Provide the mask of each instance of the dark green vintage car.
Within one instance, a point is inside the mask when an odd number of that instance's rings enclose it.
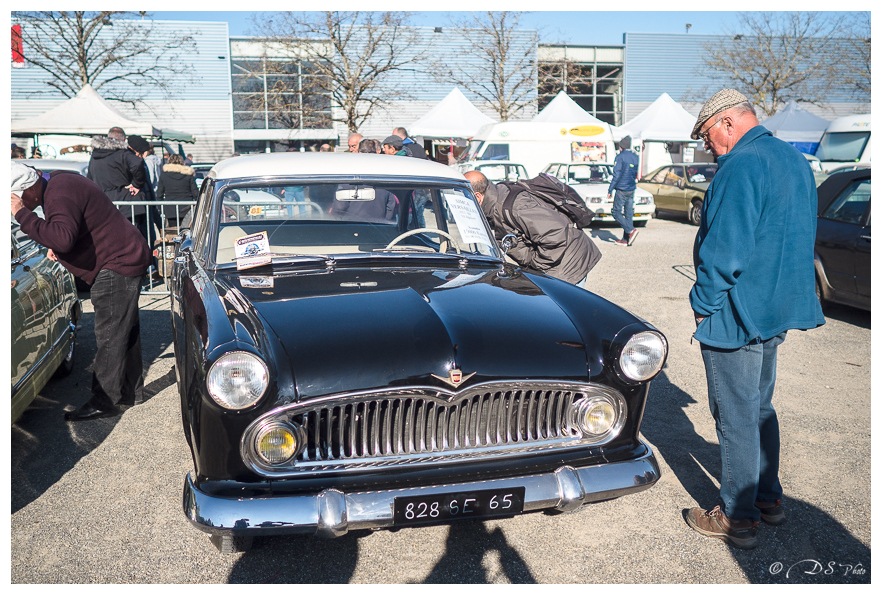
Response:
[[[694,225],[699,225],[701,221],[701,211],[705,193],[717,170],[717,165],[713,163],[675,163],[658,168],[638,181],[638,186],[652,194],[654,198],[656,211],[688,216],[689,221]]]
[[[11,243],[11,392],[12,401],[11,422],[15,421],[36,397],[54,374],[65,375],[73,371],[76,330],[82,311],[75,287],[74,278],[60,263],[49,260],[46,249],[20,232],[17,224],[13,223]]]

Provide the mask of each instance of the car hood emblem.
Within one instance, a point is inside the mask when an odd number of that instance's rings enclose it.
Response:
[[[446,378],[433,374],[430,375],[446,383],[455,388],[456,388],[465,381],[474,376],[475,372],[465,375],[458,369],[451,369],[448,374],[448,378]]]

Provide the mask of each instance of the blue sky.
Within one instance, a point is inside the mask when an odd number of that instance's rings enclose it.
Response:
[[[522,16],[521,27],[539,29],[541,43],[554,43],[565,42],[573,44],[602,45],[618,45],[623,43],[624,32],[686,33],[686,23],[692,24],[689,34],[717,34],[725,24],[733,25],[738,12],[712,11],[693,11],[548,11],[534,12]],[[262,13],[242,11],[153,11],[154,18],[160,20],[228,21],[231,35],[249,35],[252,17]],[[447,26],[450,21],[448,12],[416,12],[412,24],[423,26]],[[297,8],[293,2],[286,8]]]

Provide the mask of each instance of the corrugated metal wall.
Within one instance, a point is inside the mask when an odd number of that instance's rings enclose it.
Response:
[[[189,75],[180,77],[173,90],[173,100],[169,101],[160,89],[148,89],[144,104],[137,109],[121,104],[113,103],[123,114],[134,119],[150,121],[156,128],[169,128],[196,135],[196,144],[184,145],[185,151],[192,152],[196,161],[209,161],[226,157],[232,152],[230,96],[229,36],[227,23],[168,21],[153,21],[153,36],[157,48],[182,35],[193,35],[195,51],[175,53],[174,60],[184,65]],[[11,71],[11,120],[18,120],[38,115],[65,101],[65,97],[46,85],[50,75],[32,66]],[[147,27],[151,25],[151,21],[126,21],[126,26]],[[150,58],[139,59],[142,64]],[[113,72],[109,70],[106,76],[112,76]]]

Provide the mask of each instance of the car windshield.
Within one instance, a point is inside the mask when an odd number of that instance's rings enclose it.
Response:
[[[569,179],[581,183],[609,183],[614,169],[608,165],[591,165],[587,164],[583,165],[579,165],[573,165],[569,166]]]
[[[356,256],[392,254],[446,254],[499,257],[489,228],[474,197],[467,188],[446,183],[424,183],[352,181],[295,185],[290,182],[261,186],[228,184],[216,191],[222,207],[214,209],[216,237],[211,243],[216,264],[224,265],[264,253],[281,258],[313,255]]]
[[[706,165],[686,165],[686,172],[688,183],[696,183],[711,182],[717,170],[717,164],[708,164]]]
[[[821,161],[838,161],[842,162],[849,161],[859,161],[866,145],[870,137],[870,132],[836,132],[832,133],[825,133],[821,140],[815,155]]]

